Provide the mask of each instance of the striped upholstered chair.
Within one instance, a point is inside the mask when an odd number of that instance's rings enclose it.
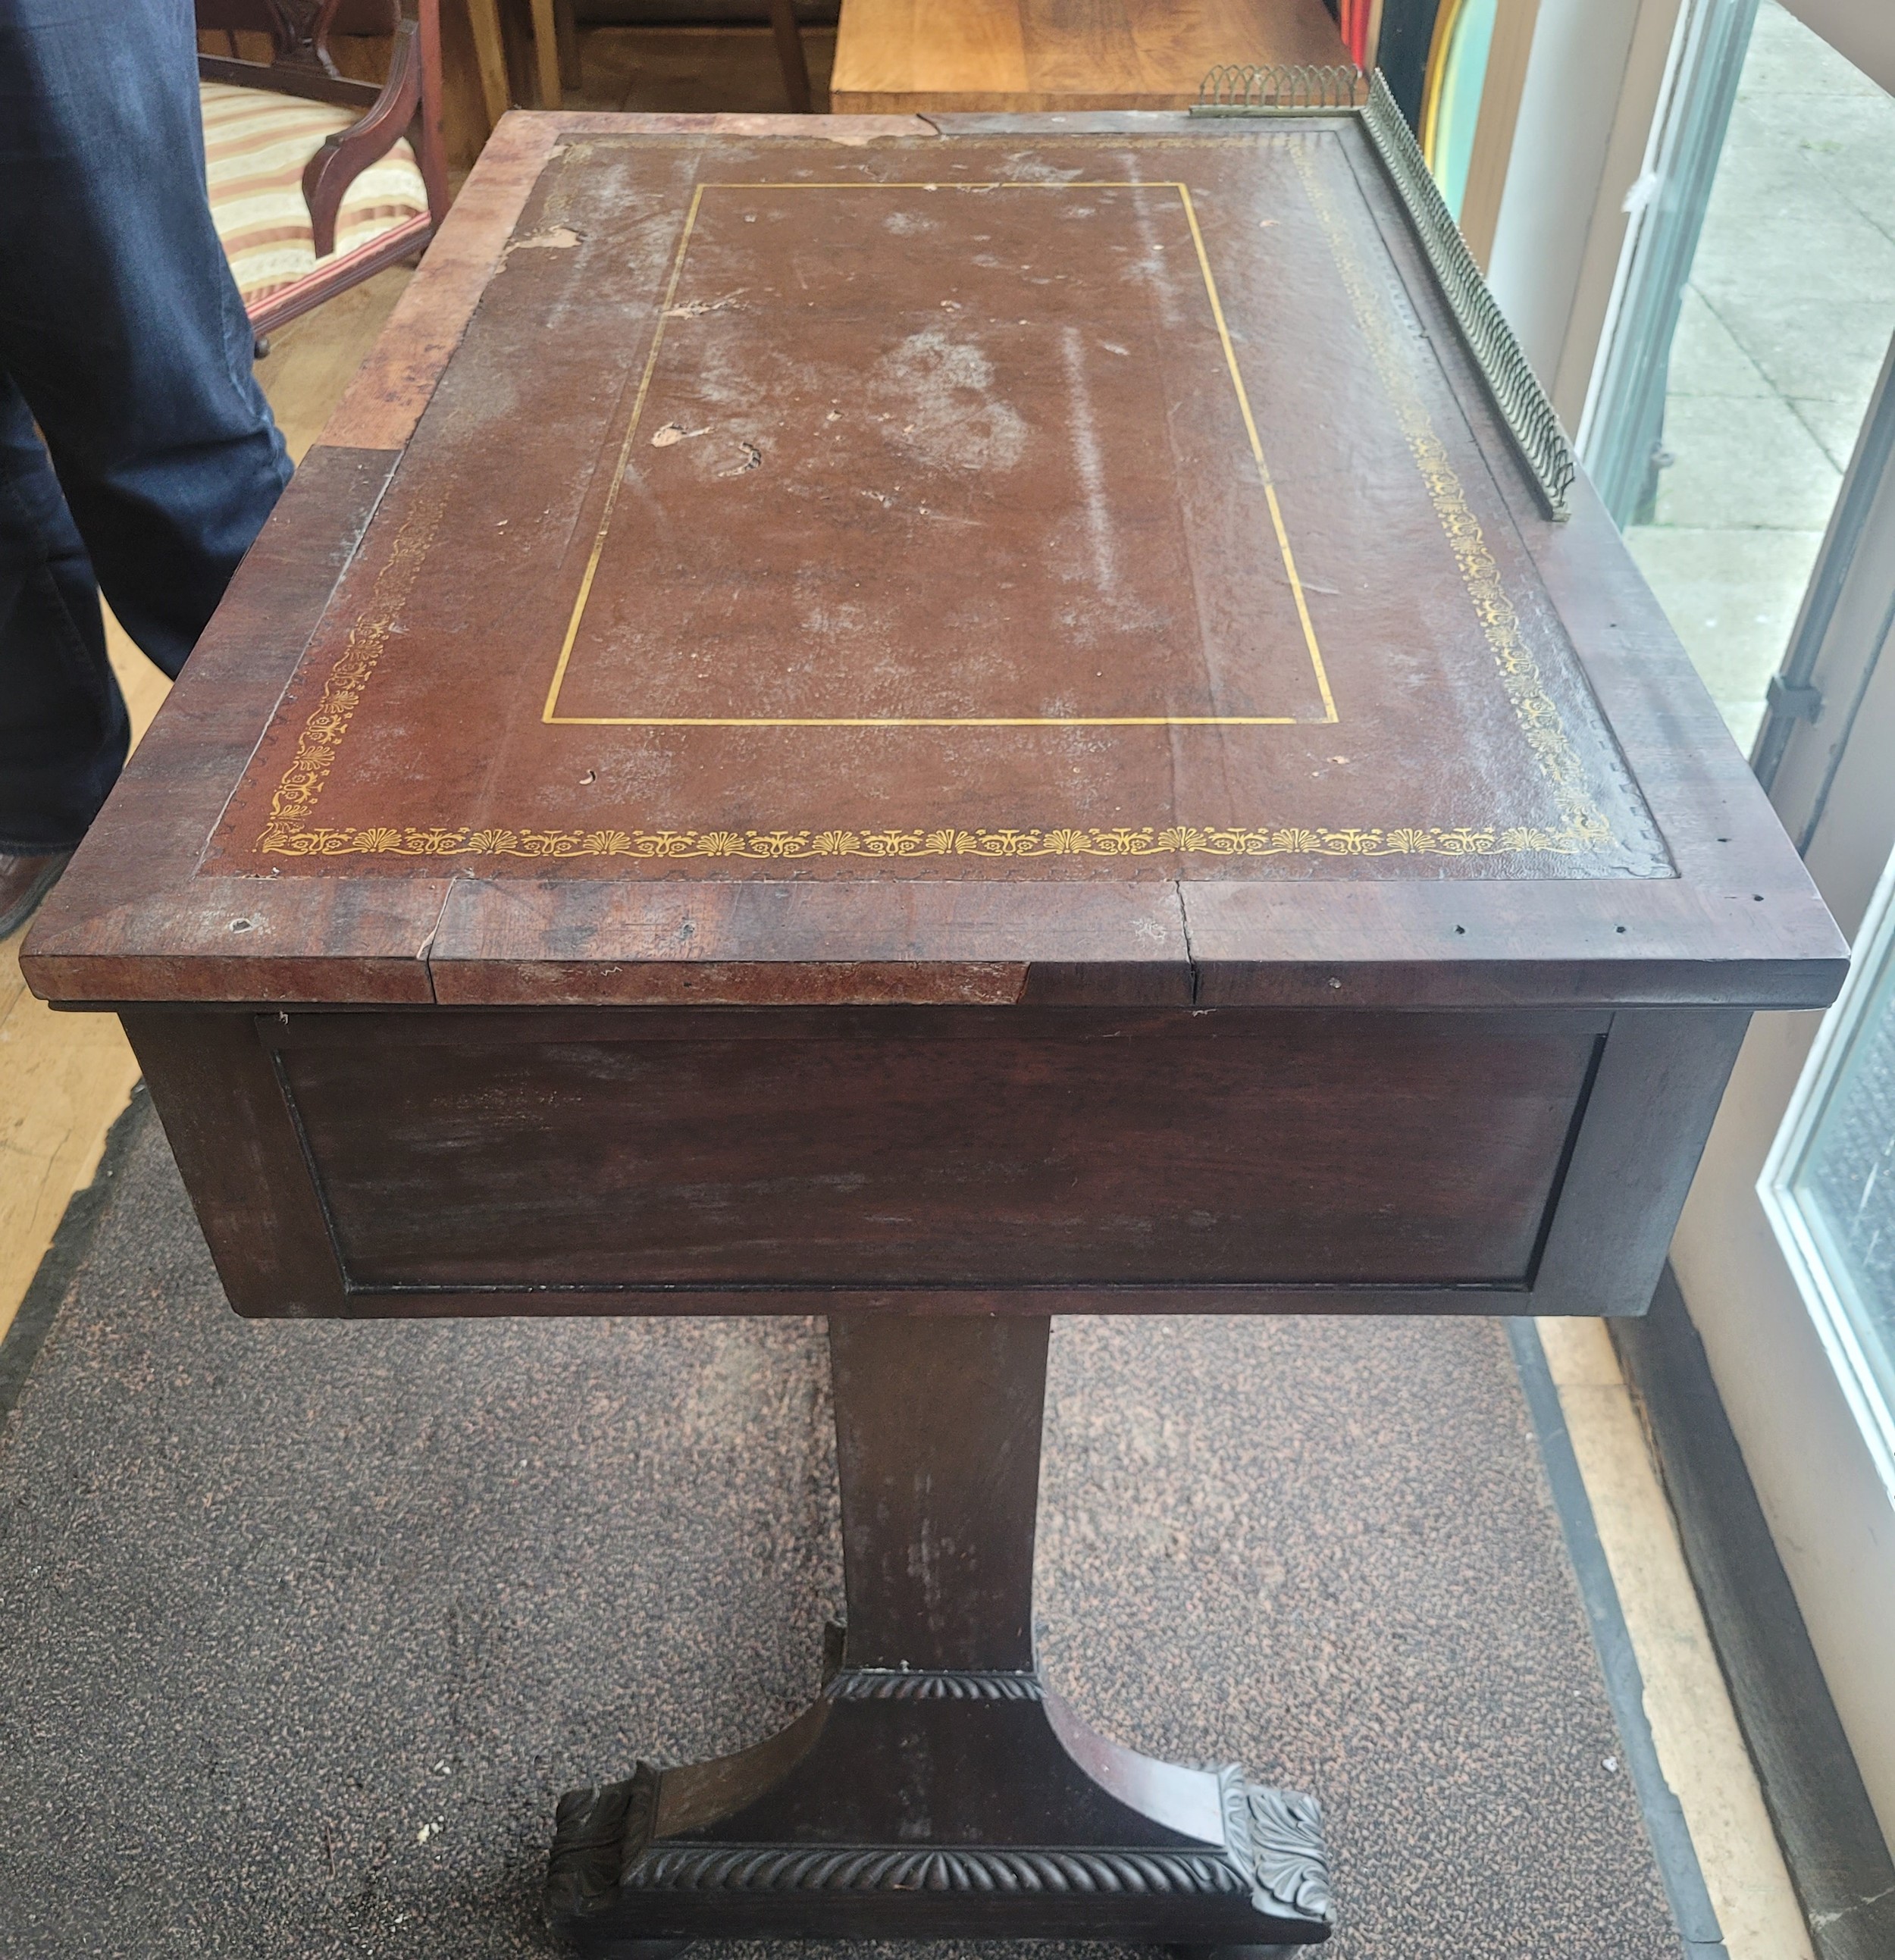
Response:
[[[447,198],[440,129],[438,0],[197,0],[200,78],[209,191],[214,219],[257,338],[384,267],[419,253],[446,212]],[[380,84],[344,77],[331,57],[330,37],[336,33],[388,37],[387,76]]]

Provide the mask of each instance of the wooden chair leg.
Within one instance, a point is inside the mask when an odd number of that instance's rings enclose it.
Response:
[[[510,84],[497,0],[467,0],[467,11],[473,40],[485,109],[491,130],[511,105]]]
[[[561,81],[565,89],[577,90],[581,86],[582,74],[577,21],[574,0],[555,0],[554,11]]]
[[[539,104],[542,109],[558,109],[562,104],[562,89],[554,0],[530,0]]]
[[[811,89],[805,56],[791,0],[769,0],[770,18],[780,67],[791,110],[799,115],[811,112]]]

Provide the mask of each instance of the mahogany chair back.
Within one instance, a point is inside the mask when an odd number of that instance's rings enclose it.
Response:
[[[326,136],[304,166],[301,182],[317,262],[314,271],[249,306],[252,323],[259,336],[424,247],[446,214],[449,202],[441,136],[438,0],[196,0],[199,36],[223,34],[228,52],[199,52],[199,80],[359,110],[356,120]],[[352,183],[405,138],[411,146],[425,192],[427,212],[393,226],[364,245],[339,256],[336,252],[338,213]],[[387,73],[379,84],[340,73],[330,50],[331,37],[339,33],[387,35],[391,44]],[[239,55],[239,34],[250,47],[257,35],[268,36],[269,59],[260,61]]]

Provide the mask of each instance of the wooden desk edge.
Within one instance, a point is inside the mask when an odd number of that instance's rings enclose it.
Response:
[[[832,89],[831,100],[839,113],[861,117],[919,119],[935,115],[973,115],[1176,112],[1189,110],[1199,98],[1196,85],[1184,90],[1027,90],[1017,91],[944,89]]]
[[[1454,963],[1243,963],[804,960],[438,963],[337,957],[326,961],[154,959],[60,953],[37,956],[29,979],[33,991],[60,1011],[348,1012],[359,1008],[412,1007],[435,1012],[577,1007],[625,1009],[677,1006],[864,1007],[1175,1007],[1193,1011],[1368,1010],[1381,1012],[1733,1009],[1744,1012],[1820,1010],[1836,999],[1849,969],[1844,958],[1786,959],[1773,963],[1489,960]]]

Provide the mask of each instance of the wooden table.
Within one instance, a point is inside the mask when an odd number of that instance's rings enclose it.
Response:
[[[843,0],[830,87],[831,107],[839,113],[885,113],[956,111],[1034,112],[1181,109],[1190,106],[1207,72],[1218,64],[1330,65],[1348,61],[1338,28],[1320,0],[1108,0],[1076,9],[1061,0]]]
[[[1314,1806],[1303,1796],[1139,1757],[1088,1730],[1036,1671],[1030,1591],[1045,1348],[1053,1312],[1626,1313],[1642,1310],[1749,1013],[1831,998],[1845,949],[1716,714],[1543,409],[1462,276],[1399,119],[1381,96],[1363,111],[1151,123],[512,116],[505,122],[345,405],[304,466],[26,949],[32,985],[60,1004],[122,1013],[234,1306],[249,1316],[827,1313],[833,1355],[849,1612],[820,1701],[782,1733],[722,1762],[636,1773],[562,1806],[549,1892],[554,1922],[594,1955],[703,1936],[1063,1936],[1248,1946],[1321,1939],[1330,1890]]]

